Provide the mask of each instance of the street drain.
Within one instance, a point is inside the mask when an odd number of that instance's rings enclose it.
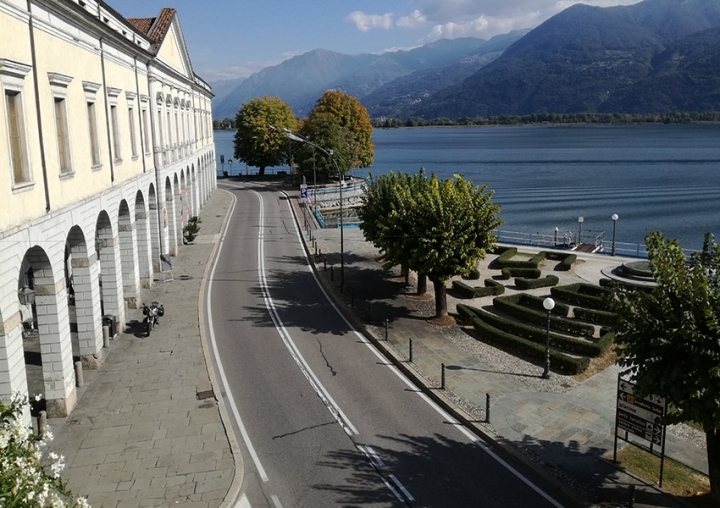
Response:
[[[192,276],[186,275],[182,275],[178,278],[181,280],[188,280],[192,279]]]
[[[196,398],[199,400],[203,400],[211,398],[214,398],[214,391],[212,390],[209,390],[205,391],[201,391],[196,393]]]

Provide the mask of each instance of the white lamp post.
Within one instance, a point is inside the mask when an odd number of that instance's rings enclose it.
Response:
[[[545,359],[544,370],[542,376],[543,379],[549,379],[550,375],[550,316],[551,312],[555,305],[555,301],[550,297],[548,297],[543,300],[543,306],[547,312],[546,346],[545,351]]]
[[[578,219],[579,227],[578,241],[577,243],[578,245],[582,243],[582,225],[584,221],[584,217],[582,216],[581,215]]]
[[[294,133],[288,129],[284,129],[287,137],[291,140],[307,144],[321,151],[330,157],[334,164],[338,173],[339,181],[339,189],[340,205],[339,209],[340,217],[339,223],[340,235],[340,249],[341,271],[340,292],[342,293],[344,289],[344,235],[343,231],[344,227],[343,218],[343,195],[342,191],[343,187],[343,181],[342,174],[335,158],[333,150],[329,150],[317,145],[302,137]]]
[[[613,222],[613,226],[612,247],[612,255],[615,256],[616,254],[616,225],[617,221],[619,218],[618,214],[612,214],[611,218]]]

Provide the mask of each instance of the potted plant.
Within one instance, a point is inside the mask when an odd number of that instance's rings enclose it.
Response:
[[[188,219],[188,223],[183,227],[183,233],[186,243],[193,242],[199,232],[200,228],[200,224],[202,221],[199,216],[193,216]]]

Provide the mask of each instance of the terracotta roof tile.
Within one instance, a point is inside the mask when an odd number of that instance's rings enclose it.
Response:
[[[153,23],[156,18],[128,18],[127,21],[133,25],[137,30],[146,35],[147,35]]]
[[[164,38],[176,13],[176,10],[172,8],[163,8],[159,16],[155,20],[147,36],[156,44],[160,43]]]

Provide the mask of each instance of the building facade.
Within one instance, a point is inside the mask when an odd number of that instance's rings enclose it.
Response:
[[[182,228],[203,206],[216,187],[210,86],[193,72],[176,10],[164,8],[156,18],[126,19],[101,0],[0,0],[0,283],[0,399],[7,401],[14,394],[44,397],[49,417],[69,415],[76,403],[75,365],[79,360],[85,368],[96,368],[103,362],[104,326],[106,334],[125,322],[126,310],[141,305],[141,288],[150,286],[169,269],[183,242]]]

